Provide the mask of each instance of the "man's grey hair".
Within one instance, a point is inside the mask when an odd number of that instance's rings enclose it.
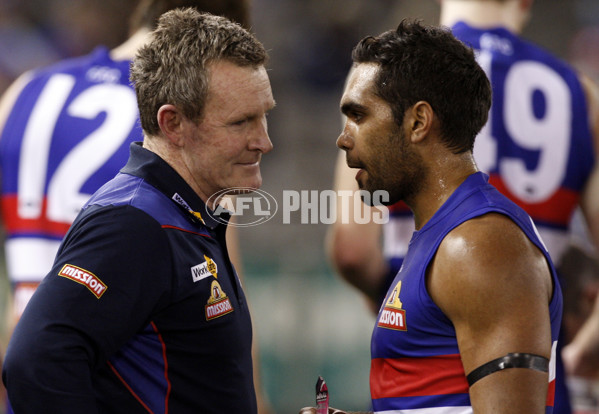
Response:
[[[258,67],[265,64],[268,57],[263,45],[251,34],[239,25],[225,18],[187,8],[169,11],[160,17],[157,28],[153,31],[151,41],[139,50],[131,65],[130,79],[134,85],[137,96],[141,125],[147,135],[157,135],[160,131],[157,119],[157,112],[162,105],[171,104],[180,109],[185,117],[195,122],[201,121],[208,93],[209,81],[209,67],[211,62],[225,60],[242,67]]]

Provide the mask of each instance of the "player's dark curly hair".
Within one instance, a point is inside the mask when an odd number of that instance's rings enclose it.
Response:
[[[396,124],[401,125],[406,110],[419,101],[429,102],[440,121],[442,138],[449,148],[456,153],[460,153],[472,150],[475,138],[486,122],[491,104],[491,86],[484,72],[477,63],[472,49],[467,47],[453,36],[449,29],[424,25],[418,21],[403,20],[396,30],[387,31],[376,37],[370,36],[361,40],[353,50],[352,58],[355,63],[376,63],[380,65],[380,70],[375,81],[376,94],[390,104]]]

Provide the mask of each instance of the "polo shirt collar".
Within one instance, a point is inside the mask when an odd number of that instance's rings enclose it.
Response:
[[[199,222],[212,229],[216,228],[224,219],[225,223],[229,217],[225,214],[219,214],[219,221],[215,221],[213,213],[189,185],[170,165],[154,152],[142,147],[142,142],[133,142],[130,146],[130,156],[126,165],[121,169],[121,173],[124,173],[140,177],[157,189],[188,213],[190,220]]]

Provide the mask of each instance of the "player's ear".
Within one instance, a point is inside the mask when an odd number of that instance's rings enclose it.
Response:
[[[410,141],[414,143],[422,141],[429,133],[433,124],[434,114],[432,107],[427,101],[419,101],[410,108],[406,114],[409,125],[409,135]]]
[[[183,124],[184,118],[182,114],[176,106],[169,104],[165,104],[160,107],[157,113],[157,120],[161,131],[164,136],[177,146],[181,146],[183,143],[184,134],[183,133]]]

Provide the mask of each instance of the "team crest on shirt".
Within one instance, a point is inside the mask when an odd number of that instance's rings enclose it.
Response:
[[[219,283],[215,280],[211,283],[211,294],[205,307],[205,312],[206,320],[209,321],[232,312],[234,310],[228,297],[221,287]]]
[[[205,262],[202,263],[195,266],[191,267],[191,271],[193,282],[197,282],[206,278],[210,276],[214,276],[214,278],[218,278],[217,271],[217,264],[208,256],[204,255]]]
[[[400,299],[401,281],[399,281],[385,303],[385,305],[380,315],[377,326],[383,328],[402,331],[407,331],[406,318],[406,313],[404,309],[402,309],[402,303]]]

